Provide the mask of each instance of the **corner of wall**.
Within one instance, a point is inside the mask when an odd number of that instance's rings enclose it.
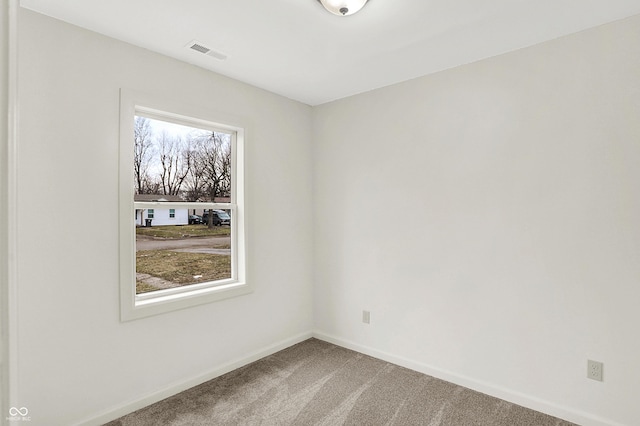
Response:
[[[14,227],[15,214],[12,209],[16,205],[12,201],[15,196],[15,169],[14,165],[16,136],[17,70],[17,26],[18,0],[9,0],[2,3],[0,10],[0,19],[2,31],[0,35],[0,101],[0,188],[0,242],[0,332],[0,423],[5,424],[8,409],[16,392],[16,384],[14,371],[15,363],[15,332],[14,309],[15,287],[13,257],[15,240]]]

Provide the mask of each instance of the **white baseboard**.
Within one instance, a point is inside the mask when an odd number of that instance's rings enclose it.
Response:
[[[490,383],[437,368],[429,365],[405,358],[323,333],[317,330],[312,333],[315,338],[407,368],[458,385],[525,407],[569,421],[584,426],[626,426],[616,422],[566,407]]]
[[[307,332],[292,337],[256,351],[249,355],[225,364],[212,370],[203,373],[185,380],[173,383],[163,389],[144,395],[140,397],[104,411],[101,413],[76,423],[77,426],[87,426],[100,425],[116,419],[137,410],[186,390],[239,368],[310,338],[313,337],[311,332]]]

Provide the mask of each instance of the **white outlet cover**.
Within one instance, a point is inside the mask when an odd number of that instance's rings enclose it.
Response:
[[[598,361],[588,360],[587,367],[587,378],[598,381],[603,381],[603,363]]]

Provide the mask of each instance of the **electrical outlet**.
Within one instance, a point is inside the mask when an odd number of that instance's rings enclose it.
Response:
[[[363,310],[362,313],[362,322],[366,324],[370,324],[370,311]]]
[[[587,374],[587,378],[599,381],[603,381],[603,363],[598,361],[588,360]]]

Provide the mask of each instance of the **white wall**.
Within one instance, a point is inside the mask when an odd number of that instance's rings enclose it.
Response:
[[[611,423],[638,424],[640,413],[638,398],[640,347],[640,225],[640,16],[634,17],[554,41],[314,108],[315,217],[316,245],[315,326],[320,333],[344,344],[387,357],[490,393],[587,424]],[[585,379],[587,358],[605,362],[603,383]],[[371,310],[371,325],[361,324],[361,310]]]
[[[281,342],[291,342],[312,329],[312,247],[311,150],[310,141],[311,113],[309,107],[175,60],[98,35],[22,9],[20,16],[20,112],[18,164],[18,248],[17,255],[19,387],[16,403],[29,408],[33,425],[68,425],[88,419],[149,394],[203,374]],[[219,110],[225,116],[239,117],[248,125],[246,143],[246,210],[248,279],[255,283],[255,291],[249,295],[126,323],[119,322],[118,267],[118,151],[119,89],[123,87],[165,98]]]

